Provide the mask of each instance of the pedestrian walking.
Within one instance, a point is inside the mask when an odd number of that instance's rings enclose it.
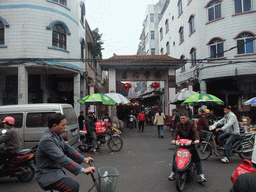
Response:
[[[144,130],[144,126],[146,119],[144,110],[142,110],[138,115],[138,119],[137,117],[139,124],[138,122],[139,126],[139,133],[141,129],[142,133]]]
[[[158,113],[155,114],[154,126],[155,125],[157,125],[158,132],[158,136],[159,138],[163,138],[163,133],[164,119],[166,118],[164,114],[164,113],[161,112],[161,110],[159,110]]]
[[[80,116],[78,117],[79,127],[80,130],[83,130],[83,121],[85,120],[84,113],[83,111],[80,111]]]

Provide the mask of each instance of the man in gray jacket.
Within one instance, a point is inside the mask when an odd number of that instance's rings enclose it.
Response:
[[[70,178],[69,179],[61,168],[64,167],[75,175],[77,175],[80,173],[91,173],[95,172],[95,167],[90,167],[84,168],[80,165],[82,162],[89,163],[89,161],[94,160],[90,157],[86,158],[79,153],[62,139],[61,134],[66,131],[66,120],[65,116],[59,113],[55,113],[49,117],[48,124],[49,127],[40,140],[36,154],[36,179],[41,188],[45,190],[49,190],[51,189],[64,192],[68,191],[77,192],[79,191],[79,184],[75,181]]]
[[[221,159],[222,162],[227,163],[229,162],[231,149],[232,149],[232,145],[240,136],[240,130],[238,122],[236,115],[232,112],[231,113],[231,108],[229,105],[225,105],[227,106],[224,106],[224,114],[225,112],[224,118],[223,118],[212,125],[216,127],[218,125],[225,125],[221,128],[217,128],[216,131],[220,131],[221,130],[225,132],[219,136],[219,140],[221,141],[225,139],[226,138],[230,138],[226,141],[225,148],[225,157]]]

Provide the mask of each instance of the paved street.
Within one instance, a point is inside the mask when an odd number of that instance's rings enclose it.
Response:
[[[124,129],[122,136],[125,145],[120,152],[112,153],[105,144],[100,151],[100,155],[94,155],[91,153],[85,155],[89,155],[95,159],[94,165],[97,167],[105,166],[116,167],[120,174],[118,178],[116,192],[135,192],[139,191],[148,192],[161,192],[176,191],[175,182],[172,182],[167,179],[171,169],[172,158],[174,151],[169,149],[173,146],[170,146],[170,131],[165,130],[163,139],[157,138],[156,126],[146,126],[144,133],[138,132],[138,129]],[[241,163],[241,159],[237,157],[233,157],[230,163],[226,165],[222,164],[217,157],[212,156],[208,160],[203,162],[205,174],[208,182],[202,185],[194,181],[186,185],[184,191],[193,192],[220,192],[224,191],[228,192],[232,185],[230,177],[237,165]],[[1,191],[16,192],[16,191],[29,192],[35,191],[42,192],[42,191],[37,184],[35,179],[28,183],[21,183],[15,178],[0,178],[0,185]],[[76,177],[66,171],[68,175],[80,182],[80,191],[88,191],[89,186],[93,185],[90,177],[82,174]]]

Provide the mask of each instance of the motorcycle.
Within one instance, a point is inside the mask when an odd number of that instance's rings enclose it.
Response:
[[[127,116],[129,117],[128,118],[127,127],[133,129],[134,125],[135,118],[134,120],[134,118],[135,116],[131,114]]]
[[[179,192],[183,191],[184,187],[185,187],[185,183],[191,181],[195,174],[195,165],[192,161],[192,155],[190,150],[192,146],[192,140],[184,139],[178,139],[175,144],[180,147],[177,150],[175,157],[175,161],[174,164],[176,172],[175,178],[175,182],[176,188]]]
[[[99,146],[107,142],[107,146],[108,146],[110,150],[116,152],[121,150],[123,146],[123,142],[121,138],[116,132],[118,132],[120,135],[121,131],[117,128],[118,127],[112,126],[105,121],[98,121],[94,124],[96,125],[96,129],[97,145]],[[88,135],[86,129],[86,127],[85,126],[83,131],[80,131],[80,138],[81,142],[79,146],[77,147],[83,152],[87,152],[91,149],[93,148],[92,143],[92,136]]]
[[[210,126],[209,129],[211,131],[203,131],[206,135],[206,137],[199,145],[198,149],[200,157],[202,160],[206,160],[213,154],[218,157],[223,157],[225,154],[225,149],[217,144],[217,139],[215,133],[214,135],[214,130],[217,128],[214,126]],[[240,138],[238,139],[232,144],[231,155],[238,154],[241,159],[251,159],[252,154],[253,150],[253,145],[254,135],[251,133],[244,133],[240,132]],[[229,138],[225,139],[227,141],[228,139]]]
[[[34,161],[34,158],[37,146],[36,146],[31,149],[24,149],[19,151],[19,152],[12,155],[10,155],[9,159],[6,159],[4,163],[1,165],[0,166],[0,177],[8,177],[6,176],[13,177],[17,177],[20,181],[24,182],[28,182],[32,180],[35,174],[35,170],[32,162]],[[6,133],[5,132],[3,129],[2,134]]]

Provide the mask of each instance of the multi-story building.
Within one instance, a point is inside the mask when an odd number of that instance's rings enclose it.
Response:
[[[159,41],[158,36],[158,31],[157,29],[159,20],[161,13],[162,10],[167,0],[161,0],[155,5],[148,5],[146,11],[145,18],[143,22],[143,27],[142,32],[140,36],[140,41],[137,52],[137,55],[159,55],[159,47],[158,49]]]
[[[256,51],[256,44],[255,40],[256,32],[256,22],[254,21],[256,17],[256,0],[233,0],[229,1],[215,0],[206,0],[202,1],[190,0],[170,0],[168,7],[163,13],[160,21],[158,25],[159,39],[159,50],[160,54],[164,54],[168,53],[169,56],[187,60],[187,64],[176,71],[176,85],[185,87],[192,85],[197,92],[214,94],[219,97],[226,103],[231,105],[236,109],[241,109],[244,101],[256,95],[256,69],[255,65]]]
[[[0,75],[0,105],[13,104],[65,102],[73,105],[77,114],[82,109],[77,100],[88,92],[86,88],[86,66],[84,61],[86,52],[85,51],[86,46],[85,0],[48,0],[40,1],[34,0],[22,1],[10,0],[8,1],[1,1],[0,10]]]

